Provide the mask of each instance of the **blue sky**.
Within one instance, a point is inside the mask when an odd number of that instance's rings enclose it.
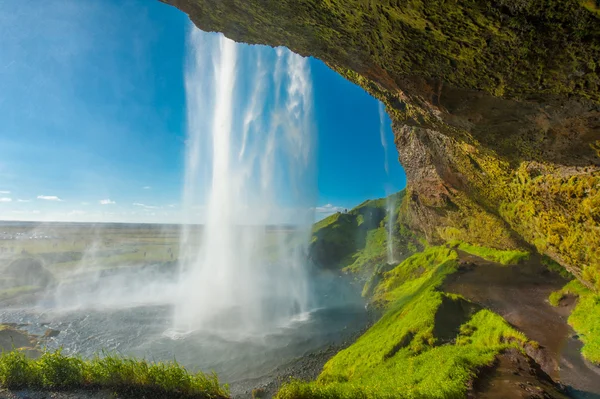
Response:
[[[55,0],[35,1],[5,0],[0,2],[0,140],[0,219],[153,222],[177,222],[182,193],[186,132],[186,100],[184,84],[187,33],[190,25],[186,15],[157,1],[141,0]],[[388,143],[389,175],[384,168],[384,150],[381,144],[378,103],[361,89],[346,81],[319,61],[311,58],[317,149],[316,161],[319,211],[351,207],[369,198],[379,197],[405,187],[405,178],[394,147],[389,118],[385,117],[385,137]]]

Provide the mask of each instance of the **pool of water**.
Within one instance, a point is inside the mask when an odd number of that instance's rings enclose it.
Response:
[[[169,284],[152,286],[152,282],[138,276],[134,285],[122,283],[133,279],[111,273],[96,280],[93,285],[76,282],[71,285],[61,287],[59,294],[41,295],[32,305],[0,308],[0,323],[16,323],[29,332],[41,336],[49,329],[60,331],[58,335],[46,341],[48,349],[62,348],[65,353],[89,357],[106,352],[139,357],[157,361],[175,360],[191,370],[216,371],[223,382],[234,383],[243,380],[267,376],[275,369],[296,358],[332,345],[340,344],[365,327],[369,320],[360,296],[337,276],[317,279],[312,309],[265,327],[263,331],[249,333],[235,329],[235,310],[228,316],[231,329],[216,331],[209,328],[192,331],[178,331],[173,328],[173,315],[174,303],[169,303],[168,298],[176,298],[176,293]],[[67,298],[76,298],[76,306],[65,306]],[[141,296],[142,285],[147,291]]]

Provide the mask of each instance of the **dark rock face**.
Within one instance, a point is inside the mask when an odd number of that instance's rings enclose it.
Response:
[[[357,0],[162,0],[183,10],[200,29],[220,32],[237,41],[275,46],[283,45],[300,54],[316,56],[384,102],[393,121],[397,148],[409,181],[406,199],[407,223],[424,234],[431,243],[454,239],[501,248],[511,248],[528,243],[563,265],[589,286],[600,290],[600,9],[593,2],[573,0],[471,0],[467,1]]]

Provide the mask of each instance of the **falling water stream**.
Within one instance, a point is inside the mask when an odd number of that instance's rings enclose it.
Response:
[[[294,317],[299,317],[308,310],[307,271],[305,257],[312,219],[311,168],[313,148],[311,81],[307,60],[284,49],[259,48],[251,53],[222,35],[209,35],[192,29],[189,42],[191,58],[186,75],[186,87],[188,102],[188,138],[184,195],[185,223],[197,221],[205,225],[201,234],[192,234],[189,226],[185,228],[182,243],[180,300],[175,310],[175,329],[186,332],[200,329],[239,334],[263,332]],[[200,208],[203,220],[194,216]]]
[[[391,264],[395,263],[393,241],[393,232],[396,201],[391,189],[387,186],[386,191],[386,201],[387,223],[387,263]],[[386,173],[389,179],[388,144],[385,135],[385,111],[383,102],[379,102],[378,105],[380,128],[380,138],[384,153],[384,165]]]

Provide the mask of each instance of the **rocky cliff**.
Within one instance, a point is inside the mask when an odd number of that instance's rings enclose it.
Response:
[[[528,245],[553,258],[591,288],[600,289],[600,3],[596,0],[277,0],[162,0],[183,10],[201,30],[222,32],[235,41],[286,47],[302,55],[317,57],[385,103],[393,122],[397,148],[409,181],[405,204],[407,223],[424,234],[431,243],[454,240],[506,249]]]

